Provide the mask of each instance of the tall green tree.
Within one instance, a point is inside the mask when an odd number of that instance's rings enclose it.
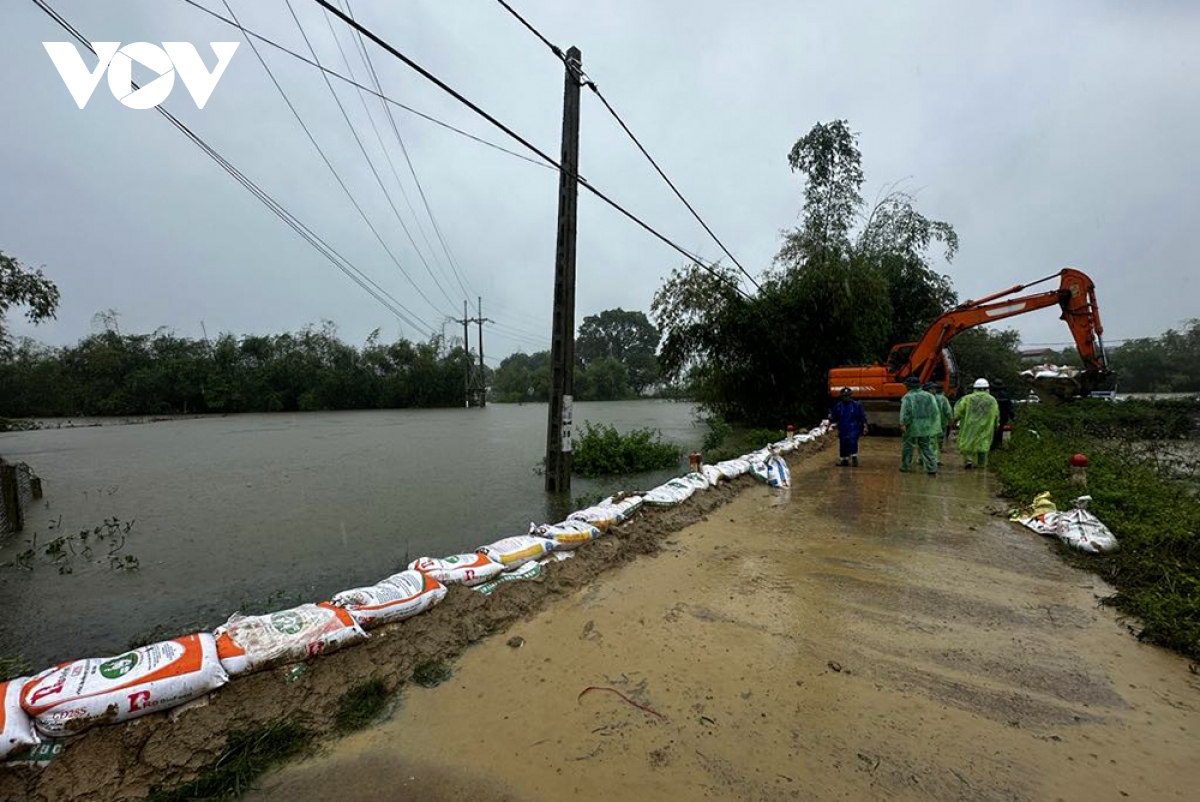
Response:
[[[613,359],[625,368],[629,390],[638,395],[659,378],[656,354],[661,338],[660,332],[644,312],[616,308],[585,317],[579,329],[575,347],[576,357],[584,368],[590,370],[596,362],[606,359]]]
[[[42,269],[30,270],[22,265],[14,258],[0,252],[0,356],[10,354],[12,342],[6,325],[7,312],[14,306],[27,306],[25,317],[35,324],[45,320],[54,318],[60,298],[58,287],[45,276]]]
[[[801,224],[788,232],[759,292],[749,300],[733,291],[733,271],[723,270],[724,279],[690,266],[674,271],[656,295],[651,309],[664,334],[660,358],[667,381],[693,380],[699,400],[720,415],[745,422],[776,425],[821,414],[827,403],[827,370],[835,365],[871,362],[884,357],[893,343],[912,339],[956,299],[948,279],[932,269],[929,252],[935,244],[945,246],[944,256],[951,259],[959,243],[951,225],[927,218],[915,210],[911,196],[892,192],[864,216],[861,189],[864,179],[857,139],[845,120],[817,124],[794,144],[788,155],[789,167],[805,177]]]
[[[979,378],[986,378],[990,381],[1001,379],[1014,395],[1018,395],[1024,385],[1019,375],[1027,366],[1023,363],[1018,350],[1020,336],[1016,330],[990,330],[981,326],[963,331],[952,341],[951,348],[958,369],[960,390],[968,391],[974,381]]]

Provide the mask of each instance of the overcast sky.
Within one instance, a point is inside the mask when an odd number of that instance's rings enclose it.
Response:
[[[755,273],[768,264],[801,204],[802,181],[786,167],[789,146],[816,122],[845,117],[860,135],[869,200],[890,182],[906,179],[923,212],[957,227],[962,249],[947,271],[964,299],[1075,266],[1095,279],[1108,340],[1153,335],[1200,314],[1196,243],[1200,184],[1200,3],[1179,2],[716,2],[709,0],[620,0],[586,3],[515,0],[513,4],[554,42],[582,48],[584,68],[730,249]],[[278,332],[329,319],[354,343],[381,327],[384,337],[424,335],[398,320],[297,237],[156,113],[125,108],[102,81],[85,110],[78,110],[41,43],[69,38],[30,1],[5,0],[0,28],[2,122],[0,132],[0,251],[45,269],[63,291],[57,321],[33,328],[11,315],[15,330],[59,345],[88,334],[97,310],[117,309],[123,331],[149,331],[164,325],[187,335]],[[353,208],[244,41],[205,108],[199,111],[179,80],[166,106],[433,329],[461,310],[462,297],[381,108],[368,97],[386,156],[354,89],[333,82],[429,268],[416,255],[317,71],[265,46],[264,56],[315,136],[427,302],[394,264]],[[470,292],[499,323],[486,332],[489,357],[548,343],[555,241],[557,175],[396,110],[396,119],[437,220]],[[559,151],[563,72],[551,54],[493,0],[356,0],[354,13],[368,27],[552,155]],[[645,309],[678,255],[584,193],[579,199],[578,319],[608,307]],[[720,253],[589,93],[584,91],[580,173],[685,247],[714,260]],[[238,33],[179,0],[49,0],[92,41],[193,41],[211,68],[210,41],[241,41]],[[387,95],[494,142],[515,145],[390,56],[372,47],[372,57]],[[229,0],[244,24],[298,51],[306,48],[284,0]],[[344,72],[330,27],[312,0],[291,0],[323,63]],[[1014,320],[1027,343],[1062,343],[1070,336],[1051,310]],[[355,74],[366,80],[353,38],[333,21]],[[389,155],[421,222],[416,222],[387,162]],[[200,0],[223,13],[222,0]]]

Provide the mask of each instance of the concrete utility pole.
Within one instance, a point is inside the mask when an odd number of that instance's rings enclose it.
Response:
[[[550,492],[569,492],[572,468],[572,438],[575,292],[576,280],[576,248],[581,71],[581,50],[572,46],[566,53],[558,220],[551,351],[552,383],[549,404],[545,469],[545,489]]]

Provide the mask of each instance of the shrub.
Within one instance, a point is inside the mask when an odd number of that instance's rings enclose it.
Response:
[[[619,433],[613,426],[604,424],[596,425],[585,421],[583,431],[574,447],[574,472],[585,477],[633,474],[679,466],[681,452],[678,447],[661,439],[661,432],[648,428],[637,429],[625,434]]]

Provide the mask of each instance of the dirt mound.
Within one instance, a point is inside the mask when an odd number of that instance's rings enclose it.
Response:
[[[239,677],[214,694],[207,705],[151,715],[120,725],[93,729],[70,741],[63,753],[43,769],[18,766],[0,769],[0,800],[43,802],[77,799],[141,800],[154,788],[172,788],[188,782],[220,758],[230,732],[258,727],[286,716],[300,715],[320,734],[331,733],[339,699],[353,686],[378,678],[394,689],[406,683],[421,664],[452,659],[477,640],[499,632],[554,600],[587,584],[599,574],[640,556],[658,552],[661,538],[705,517],[755,481],[747,476],[696,495],[673,509],[645,507],[637,519],[613,529],[613,533],[576,552],[574,559],[548,564],[540,580],[504,583],[489,598],[463,587],[452,587],[443,603],[431,611],[401,623],[376,630],[367,642],[310,662],[297,677],[290,667]],[[827,439],[801,446],[788,457],[790,463],[825,448]]]

